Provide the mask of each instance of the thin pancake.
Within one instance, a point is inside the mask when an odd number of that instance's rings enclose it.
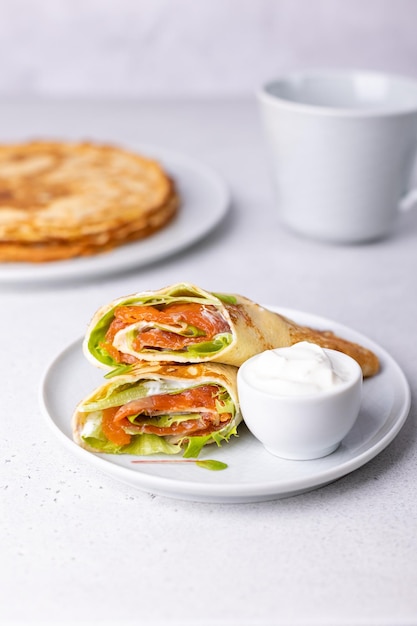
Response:
[[[88,143],[37,142],[0,146],[0,261],[44,261],[96,253],[130,241],[148,236],[168,223],[177,212],[179,200],[174,183],[159,164],[154,161],[117,147]]]
[[[176,215],[180,199],[174,195],[165,206],[158,208],[153,215],[149,214],[146,220],[142,219],[125,224],[115,229],[95,235],[88,235],[75,239],[51,239],[46,241],[32,242],[24,242],[0,241],[0,261],[41,263],[49,261],[60,260],[76,257],[89,256],[105,252],[124,244],[148,237],[168,224],[171,219]]]

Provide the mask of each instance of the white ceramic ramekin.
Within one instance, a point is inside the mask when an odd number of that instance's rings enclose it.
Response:
[[[336,368],[341,368],[345,373],[346,379],[330,389],[307,395],[279,395],[256,388],[251,380],[250,373],[253,361],[261,356],[256,355],[243,363],[238,372],[238,390],[240,405],[244,421],[251,432],[264,446],[273,455],[288,459],[299,460],[308,460],[322,457],[334,452],[342,440],[352,428],[358,416],[361,403],[362,389],[362,370],[355,360],[341,352],[326,349],[325,351]]]

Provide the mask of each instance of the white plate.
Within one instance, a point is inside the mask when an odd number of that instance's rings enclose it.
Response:
[[[291,310],[269,307],[304,325],[325,329],[332,329],[341,336],[368,347],[378,355],[382,364],[381,372],[364,382],[363,401],[359,417],[353,428],[336,451],[327,457],[311,461],[288,461],[270,455],[242,424],[239,428],[240,436],[219,448],[213,444],[202,451],[201,458],[214,458],[228,464],[227,470],[212,472],[190,464],[162,464],[136,465],[131,462],[133,457],[126,455],[104,455],[87,452],[72,441],[70,420],[75,407],[80,400],[103,382],[103,373],[90,365],[82,354],[80,339],[63,351],[49,367],[43,379],[40,394],[42,407],[54,432],[65,445],[84,460],[115,478],[151,493],[189,500],[230,503],[270,500],[298,494],[327,484],[359,468],[380,453],[396,436],[406,419],[410,406],[410,390],[402,370],[386,351],[360,334],[344,326],[320,317]]]
[[[210,232],[225,217],[229,204],[229,193],[225,185],[216,173],[204,165],[188,157],[162,149],[148,146],[132,146],[137,152],[159,161],[175,181],[181,197],[182,203],[178,214],[171,223],[148,238],[124,245],[109,252],[97,255],[41,264],[21,263],[0,263],[0,281],[10,283],[60,280],[107,275],[146,265],[171,255],[194,243]]]

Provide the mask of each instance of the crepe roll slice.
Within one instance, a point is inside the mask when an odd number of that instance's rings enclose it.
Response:
[[[369,350],[337,337],[330,332],[324,332],[304,327],[240,295],[211,293],[191,284],[180,283],[155,291],[148,291],[117,299],[99,309],[94,316],[87,330],[84,342],[84,353],[91,362],[103,368],[111,369],[141,361],[175,362],[180,363],[207,362],[219,362],[239,367],[249,357],[268,349],[289,346],[301,340],[307,340],[323,347],[334,348],[346,353],[356,359],[362,367],[365,377],[374,374],[378,369],[378,360]]]
[[[265,349],[288,344],[290,340],[288,332],[289,325],[282,317],[239,295],[211,293],[189,283],[180,283],[163,289],[138,293],[114,300],[97,311],[87,330],[84,343],[84,353],[94,364],[108,369],[141,361],[191,363],[212,361],[239,366],[249,357]]]
[[[78,405],[73,416],[72,424],[74,441],[89,451],[116,454],[148,455],[160,453],[167,454],[177,454],[181,452],[187,457],[197,457],[203,446],[214,442],[220,445],[238,432],[237,427],[241,419],[236,388],[236,367],[218,364],[169,365],[153,363],[134,365],[128,373],[114,376],[94,391]]]

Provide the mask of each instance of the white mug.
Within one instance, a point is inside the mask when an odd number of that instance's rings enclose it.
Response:
[[[417,190],[408,191],[417,150],[417,81],[406,78],[371,72],[311,70],[282,77],[266,85],[258,94],[261,113],[272,160],[273,179],[276,187],[278,205],[282,223],[298,233],[319,239],[340,243],[355,243],[371,241],[385,236],[391,232],[401,208],[410,208],[417,199]]]

